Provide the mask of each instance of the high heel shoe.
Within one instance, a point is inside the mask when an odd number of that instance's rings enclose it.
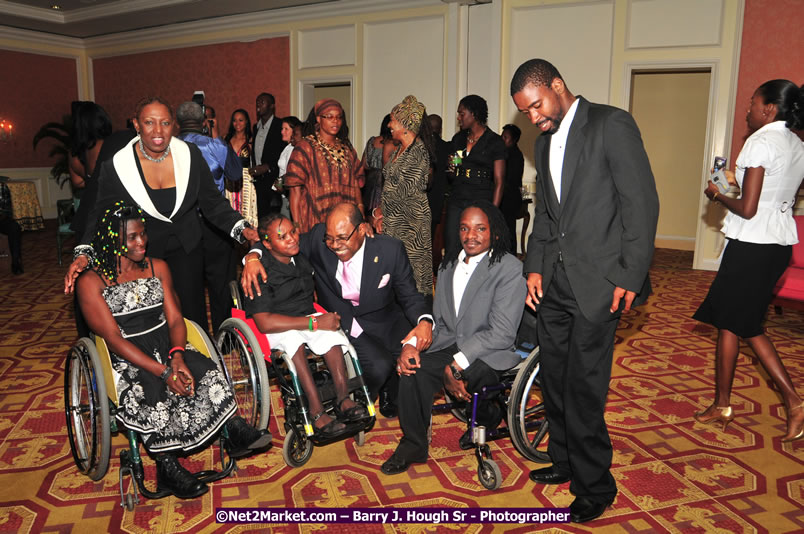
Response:
[[[800,439],[804,437],[804,402],[803,402],[790,410],[788,417],[789,420],[788,425],[788,432],[781,440],[781,442],[786,443]]]
[[[717,423],[722,425],[722,430],[725,431],[728,425],[735,417],[734,413],[731,406],[721,407],[712,405],[704,411],[696,412],[694,415],[695,420],[700,423],[705,424]]]

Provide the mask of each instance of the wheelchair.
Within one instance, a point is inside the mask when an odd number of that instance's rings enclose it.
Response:
[[[254,391],[254,409],[258,408],[260,424],[267,423],[270,407],[270,388],[269,377],[274,377],[277,381],[285,412],[284,428],[286,433],[282,449],[283,459],[288,466],[293,468],[302,466],[311,458],[314,446],[321,446],[352,437],[360,447],[365,443],[365,433],[371,429],[375,422],[375,410],[362,376],[361,368],[354,349],[350,344],[344,354],[349,391],[353,400],[364,405],[369,416],[362,421],[347,424],[347,429],[339,435],[325,439],[315,433],[305,394],[298,379],[292,356],[281,351],[271,350],[267,342],[251,319],[246,319],[242,306],[243,298],[241,289],[237,281],[231,281],[229,285],[233,303],[232,317],[223,322],[218,333],[217,346],[225,361],[233,362],[228,368],[240,373],[233,377],[233,384],[244,383],[244,389]],[[335,387],[320,357],[309,361],[325,413],[333,417],[336,400]],[[249,365],[253,365],[258,371],[254,372]],[[266,360],[271,365],[266,370]]]
[[[69,442],[74,462],[79,471],[94,481],[101,480],[108,471],[111,445],[111,434],[118,431],[115,415],[119,401],[108,347],[103,339],[95,335],[94,339],[83,337],[70,349],[65,366],[64,393],[65,412]],[[140,502],[138,493],[149,499],[159,499],[172,494],[167,491],[151,491],[146,487],[142,458],[139,451],[140,440],[138,432],[127,429],[129,448],[120,451],[119,490],[121,499],[120,505],[130,511]],[[232,375],[204,330],[192,321],[185,319],[188,342],[199,352],[212,359],[228,378]],[[228,454],[225,444],[224,429],[217,439],[219,447],[221,467],[220,471],[208,470],[195,473],[196,477],[206,483],[224,478],[237,468],[235,461]],[[131,476],[134,481],[126,492],[124,482],[126,476]],[[252,400],[246,403],[247,411],[256,404]],[[241,388],[238,403],[246,397]]]
[[[548,432],[548,425],[545,415],[544,405],[540,390],[540,366],[539,347],[530,343],[521,343],[516,351],[524,358],[517,366],[502,373],[500,384],[486,387],[472,394],[471,407],[471,416],[467,418],[462,404],[456,403],[445,390],[445,402],[433,405],[433,413],[450,412],[466,425],[471,434],[477,464],[478,481],[487,489],[496,490],[502,485],[502,472],[492,457],[488,442],[506,437],[510,437],[515,449],[527,459],[539,463],[551,463],[551,459],[542,446]],[[506,407],[504,415],[505,426],[490,430],[476,424],[476,416],[479,404],[485,401],[491,395],[501,395]],[[432,422],[428,432],[432,436]]]

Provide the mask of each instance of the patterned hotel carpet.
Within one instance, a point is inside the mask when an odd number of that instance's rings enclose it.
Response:
[[[0,530],[19,532],[235,532],[269,530],[269,525],[218,525],[212,516],[216,507],[399,507],[412,506],[459,507],[565,507],[573,500],[567,485],[543,488],[528,481],[527,471],[538,466],[521,458],[507,439],[491,445],[504,478],[502,489],[490,493],[477,483],[475,458],[457,448],[461,426],[448,415],[437,416],[431,461],[394,478],[381,475],[378,467],[390,454],[400,434],[397,422],[380,418],[363,448],[350,440],[315,450],[310,462],[299,470],[286,467],[280,454],[283,434],[273,418],[274,448],[263,455],[240,461],[240,472],[212,485],[211,491],[200,499],[145,501],[130,513],[120,507],[117,491],[118,453],[127,444],[121,434],[113,437],[112,460],[108,475],[97,484],[77,473],[70,455],[63,412],[62,381],[65,354],[74,338],[70,299],[61,294],[62,272],[55,262],[52,220],[46,230],[24,234],[25,275],[11,277],[8,258],[0,260]],[[692,253],[658,250],[652,271],[655,291],[647,305],[625,317],[620,328],[607,415],[615,452],[613,472],[620,490],[617,500],[601,519],[586,525],[552,525],[549,532],[804,532],[804,441],[782,446],[779,439],[786,427],[780,397],[769,388],[767,377],[744,348],[736,375],[733,402],[738,417],[726,432],[694,422],[692,413],[711,401],[715,331],[689,319],[712,279],[712,273],[690,270]],[[783,316],[771,315],[767,327],[800,391],[804,391],[804,315],[786,310]],[[539,525],[345,525],[273,525],[274,531],[442,532],[540,531]],[[213,466],[213,452],[208,450],[193,457],[193,467]],[[274,397],[273,413],[282,411]]]

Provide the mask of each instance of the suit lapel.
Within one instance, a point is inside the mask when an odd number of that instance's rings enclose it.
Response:
[[[578,163],[585,139],[585,127],[588,117],[588,103],[581,97],[579,97],[576,112],[572,122],[567,140],[562,169],[561,200],[561,206],[565,203],[575,175]]]
[[[166,222],[171,222],[171,220],[163,215],[157,210],[148,194],[137,167],[136,157],[131,147],[135,144],[139,142],[140,137],[136,137],[121,150],[113,156],[113,164],[121,183],[133,200],[137,204],[147,213],[154,218]]]
[[[550,150],[551,136],[547,136],[542,143],[541,150],[541,155],[537,154],[537,158],[541,163],[543,178],[543,186],[545,194],[545,198],[548,211],[556,220],[560,211],[560,207],[550,171],[549,158]]]
[[[363,261],[360,286],[360,302],[364,304],[364,299],[369,298],[378,287],[382,273],[380,271],[380,252],[375,240],[370,238],[365,238],[365,244],[363,254]]]
[[[475,268],[467,284],[462,297],[457,317],[456,324],[460,321],[469,308],[485,282],[489,276],[488,268],[489,266],[489,255],[487,254]]]
[[[455,270],[457,266],[457,262],[443,270],[439,277],[439,284],[444,284],[445,293],[445,302],[441,304],[443,305],[442,316],[448,326],[454,326],[457,320],[457,316],[454,304],[454,282],[453,284]]]
[[[171,214],[171,218],[176,215],[185,197],[188,187],[191,162],[190,150],[187,144],[183,141],[173,136],[170,145],[174,169],[174,176],[176,184],[176,200],[174,208]]]

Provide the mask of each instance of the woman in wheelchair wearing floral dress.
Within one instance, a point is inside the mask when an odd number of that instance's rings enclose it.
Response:
[[[156,461],[158,490],[168,490],[180,498],[194,498],[206,493],[208,487],[180,464],[176,455],[207,445],[225,426],[228,436],[226,445],[231,457],[239,457],[270,444],[271,434],[252,427],[236,414],[236,403],[231,388],[213,360],[187,347],[187,332],[168,266],[163,260],[146,257],[147,236],[142,212],[139,208],[118,202],[104,213],[97,227],[98,232],[92,242],[97,258],[94,268],[81,274],[77,283],[79,304],[93,332],[104,339],[110,349],[119,401],[116,417],[128,428],[140,433],[145,447]]]
[[[299,229],[288,219],[280,214],[272,214],[260,219],[258,229],[262,245],[267,253],[262,254],[261,260],[267,274],[267,282],[260,281],[262,295],[243,300],[246,313],[253,318],[260,331],[266,335],[271,347],[291,355],[299,380],[307,398],[315,432],[324,438],[334,437],[346,431],[348,423],[359,421],[369,416],[366,407],[353,401],[349,395],[342,347],[348,346],[348,341],[340,329],[340,316],[336,313],[315,314],[313,268],[305,257],[299,253]],[[325,412],[306,359],[305,344],[316,354],[323,355],[334,382],[337,397],[335,405],[336,420]]]

